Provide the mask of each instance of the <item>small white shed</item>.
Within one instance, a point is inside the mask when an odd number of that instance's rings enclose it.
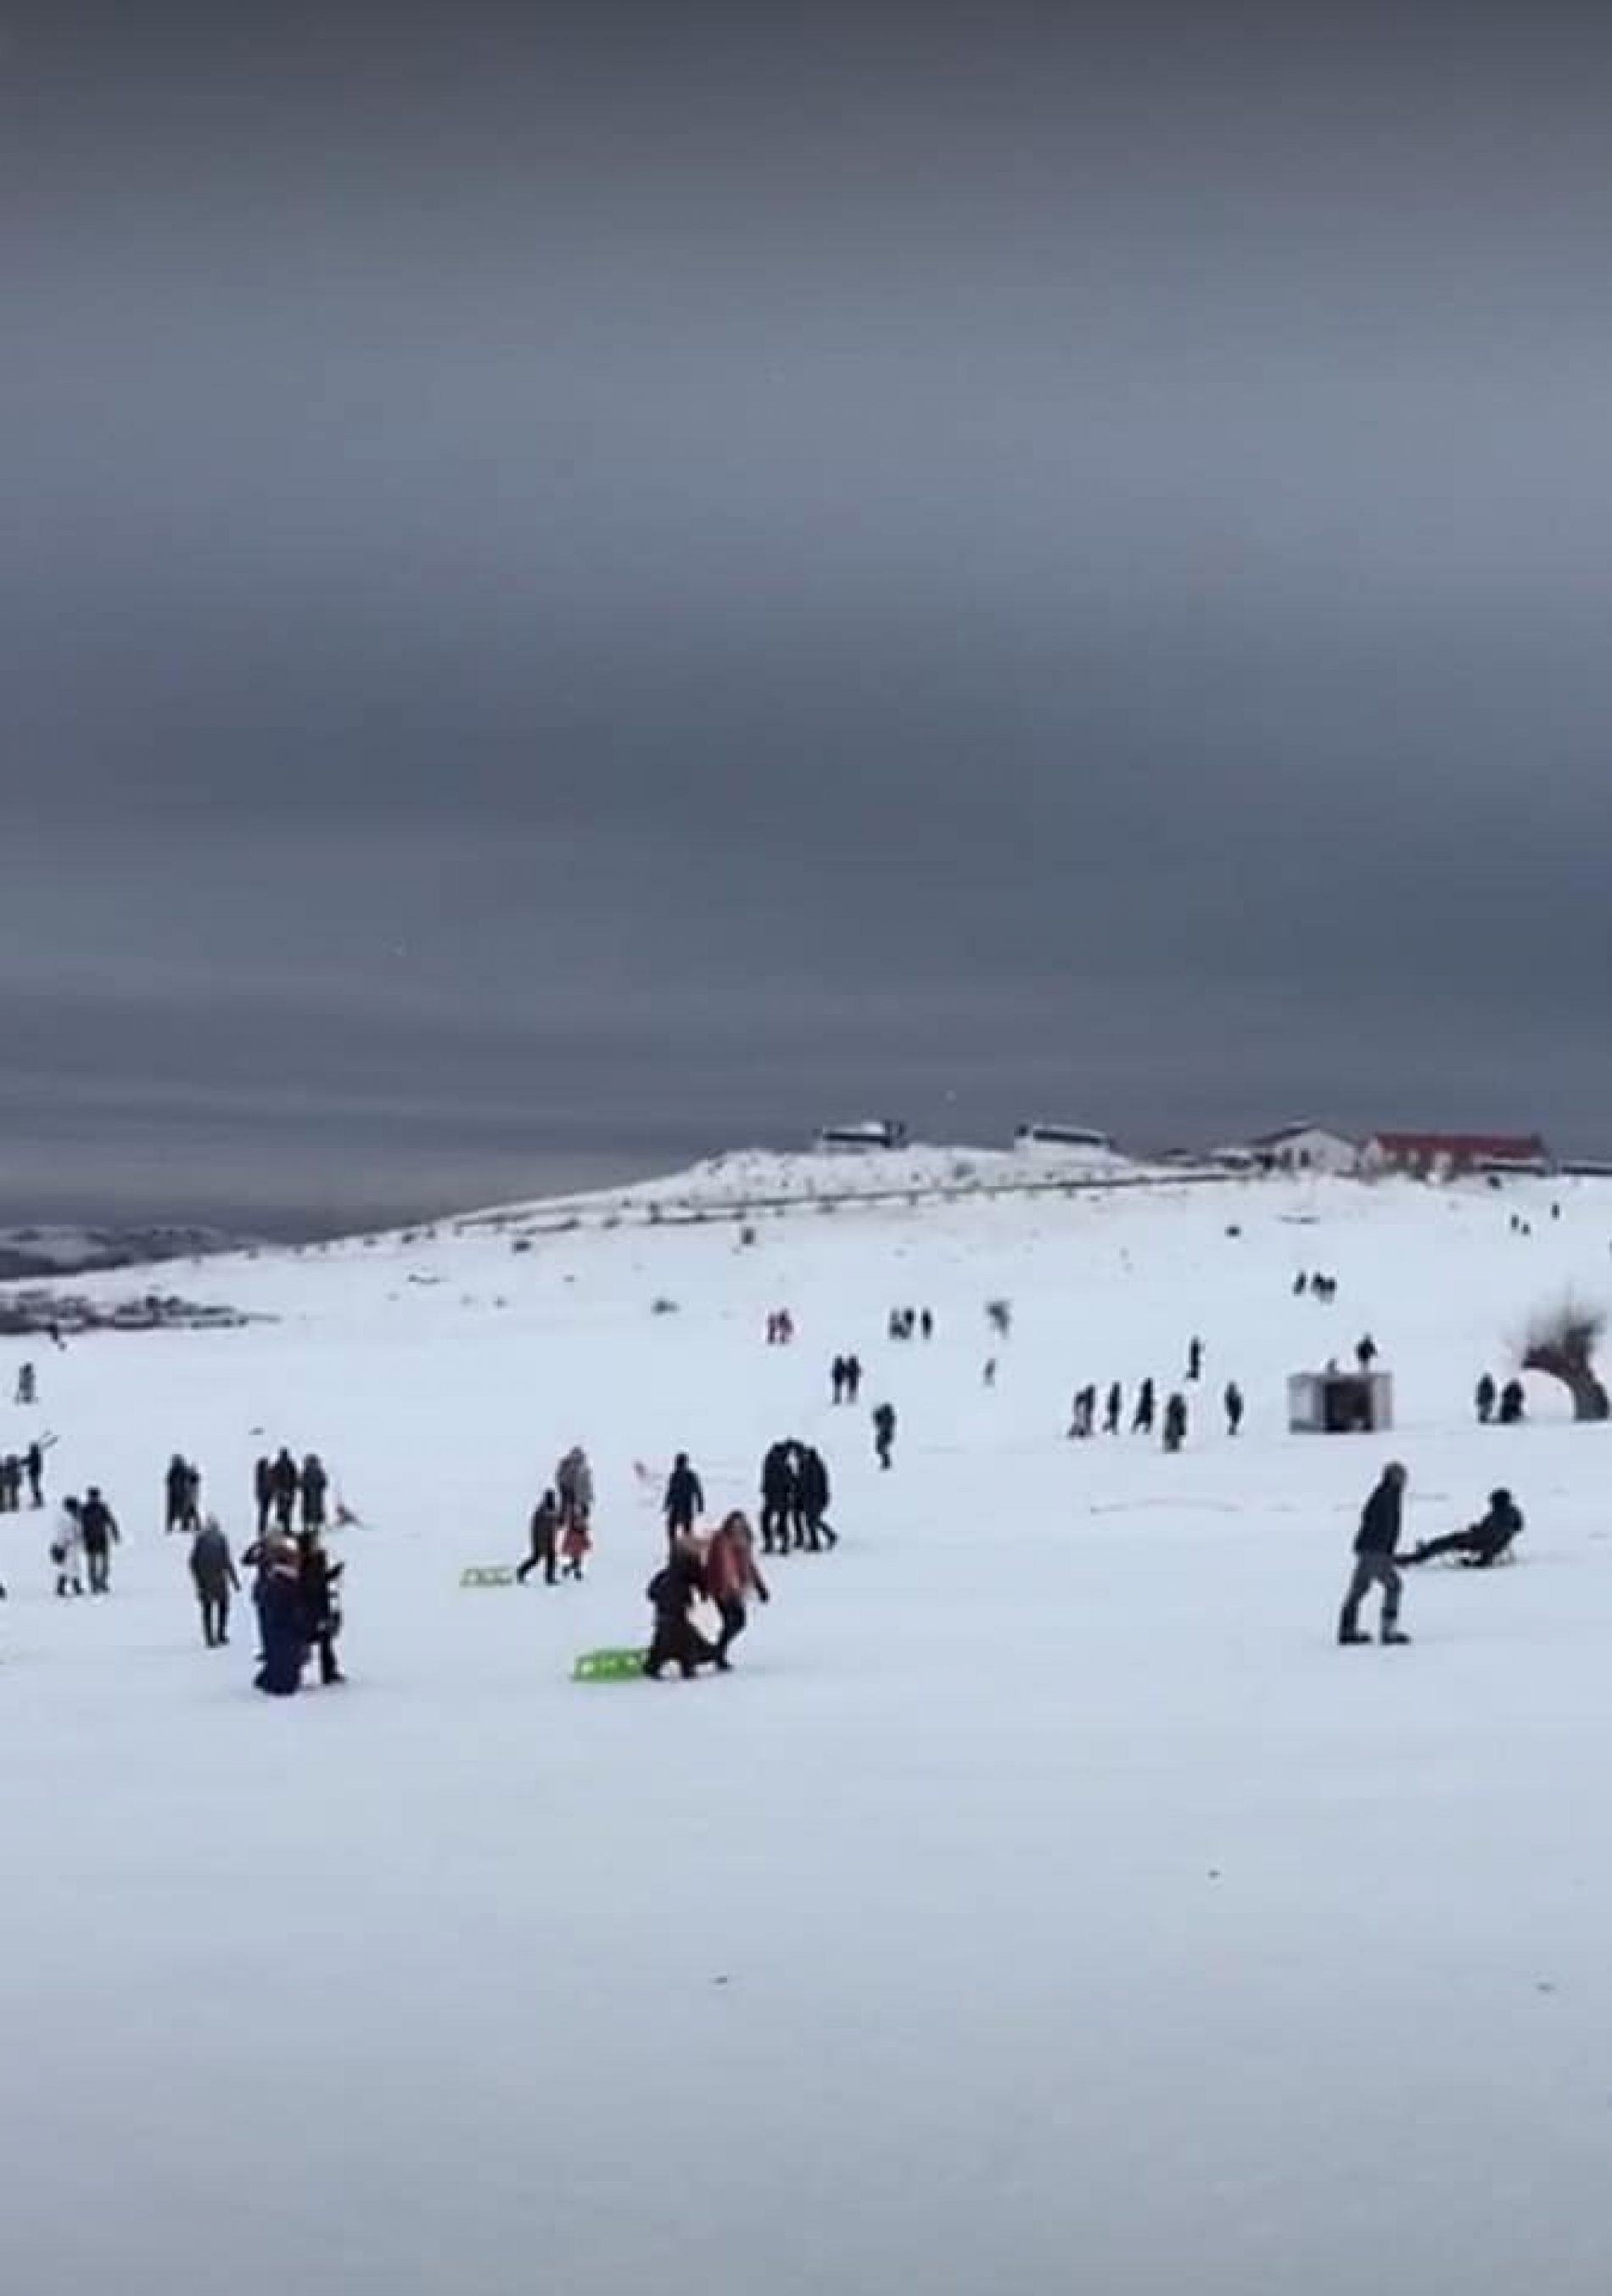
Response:
[[[1329,1434],[1385,1432],[1393,1426],[1393,1393],[1391,1374],[1382,1371],[1352,1372],[1326,1371],[1292,1374],[1288,1382],[1289,1431]]]

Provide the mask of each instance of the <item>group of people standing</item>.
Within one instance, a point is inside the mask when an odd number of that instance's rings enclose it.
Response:
[[[773,1443],[764,1455],[760,1474],[760,1524],[763,1551],[768,1554],[787,1554],[793,1551],[817,1553],[838,1546],[838,1536],[826,1518],[831,1496],[829,1472],[822,1455],[814,1447],[795,1439]]]
[[[1526,1415],[1526,1396],[1521,1380],[1514,1376],[1498,1388],[1493,1376],[1485,1372],[1479,1379],[1475,1392],[1475,1407],[1479,1424],[1515,1425],[1521,1423]]]
[[[1150,1436],[1158,1426],[1165,1450],[1174,1453],[1182,1447],[1189,1430],[1189,1407],[1184,1394],[1178,1390],[1168,1395],[1160,1414],[1156,1382],[1150,1376],[1139,1383],[1129,1423],[1133,1433]],[[1068,1438],[1081,1440],[1091,1439],[1098,1430],[1098,1388],[1091,1383],[1075,1391]],[[1106,1390],[1101,1423],[1102,1434],[1117,1437],[1125,1420],[1125,1398],[1123,1384],[1116,1380]],[[1227,1383],[1222,1399],[1227,1432],[1234,1437],[1240,1431],[1247,1405],[1236,1381]],[[1201,1376],[1201,1356],[1199,1371],[1189,1377]]]
[[[284,1537],[290,1536],[300,1513],[300,1528],[306,1531],[321,1531],[326,1525],[330,1477],[318,1455],[308,1453],[299,1465],[290,1451],[283,1446],[275,1456],[260,1456],[254,1468],[254,1495],[258,1539],[262,1538],[272,1524]],[[183,1469],[184,1460],[176,1460],[175,1465]]]

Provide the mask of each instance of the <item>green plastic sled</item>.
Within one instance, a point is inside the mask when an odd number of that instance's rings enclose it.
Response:
[[[642,1649],[615,1648],[592,1651],[579,1655],[574,1664],[573,1679],[577,1681],[619,1681],[642,1677],[647,1652]]]
[[[516,1574],[512,1566],[472,1566],[462,1570],[460,1582],[462,1588],[509,1587],[515,1583]]]

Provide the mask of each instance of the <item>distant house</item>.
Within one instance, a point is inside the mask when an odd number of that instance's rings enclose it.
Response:
[[[1053,1120],[1034,1120],[1020,1124],[1015,1130],[1015,1145],[1021,1150],[1048,1147],[1072,1148],[1108,1153],[1114,1153],[1114,1141],[1109,1134],[1092,1128]]]
[[[897,1149],[906,1146],[909,1136],[907,1124],[898,1119],[885,1118],[823,1126],[817,1133],[814,1144],[822,1150],[871,1151]]]
[[[1291,1125],[1254,1138],[1247,1147],[1256,1165],[1263,1170],[1328,1175],[1352,1175],[1361,1168],[1362,1152],[1358,1142],[1314,1124]]]
[[[1547,1174],[1552,1167],[1545,1143],[1538,1134],[1522,1136],[1407,1132],[1378,1132],[1366,1142],[1362,1160],[1363,1168],[1375,1172],[1396,1172],[1433,1179],[1471,1174]]]

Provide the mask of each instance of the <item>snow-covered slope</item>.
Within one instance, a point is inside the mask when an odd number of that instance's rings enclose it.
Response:
[[[1534,1382],[1528,1426],[1476,1428],[1469,1390],[1542,1299],[1612,1295],[1612,1185],[1518,1184],[1502,1193],[1276,1181],[789,1211],[757,1223],[511,1234],[495,1225],[207,1262],[185,1294],[274,1319],[236,1332],[93,1338],[41,1356],[39,1409],[0,1413],[0,1449],[52,1428],[58,1488],[104,1483],[127,1530],[106,1604],[53,1603],[40,1517],[0,1517],[0,1686],[9,1881],[0,1995],[9,2283],[37,2296],[127,2284],[178,2296],[339,2286],[345,2296],[613,2296],[626,2289],[1133,2296],[1356,2296],[1387,2281],[1430,2296],[1600,2296],[1612,1992],[1603,1943],[1612,1857],[1597,1822],[1611,1714],[1610,1431],[1576,1428]],[[250,1692],[251,1633],[208,1653],[158,1512],[162,1464],[187,1450],[238,1539],[255,1456],[280,1441],[324,1451],[351,1505],[347,1689],[271,1704]],[[783,1561],[726,1681],[575,1686],[575,1652],[642,1634],[642,1586],[661,1549],[650,1469],[690,1448],[715,1510],[752,1502],[760,1448],[788,1434],[821,1443],[835,1474],[839,1553]],[[1412,1576],[1410,1651],[1338,1650],[1331,1638],[1359,1500],[1390,1450],[1409,1463],[1413,1532],[1461,1523],[1505,1481],[1530,1519],[1517,1569]],[[462,1592],[463,1566],[520,1558],[527,1512],[561,1448],[583,1440],[600,1475],[599,1551],[583,1587]],[[1393,1442],[1289,1437],[1283,1382],[1371,1331],[1397,1382]],[[1188,1448],[1065,1439],[1071,1389],[1086,1380],[1177,1382],[1194,1332],[1208,1349]],[[831,1406],[825,1367],[847,1349],[868,1366],[861,1409]],[[895,1472],[874,1467],[866,1408],[888,1397],[901,1414]],[[934,1343],[888,1344],[888,1309],[932,1307]],[[1214,1404],[1232,1375],[1250,1399],[1247,1431],[1230,1441]],[[1299,1267],[1337,1274],[1336,1307],[1292,1295]],[[765,1346],[765,1314],[788,1305],[796,1344]],[[1011,1340],[993,1340],[983,1309],[1012,1300]]]

